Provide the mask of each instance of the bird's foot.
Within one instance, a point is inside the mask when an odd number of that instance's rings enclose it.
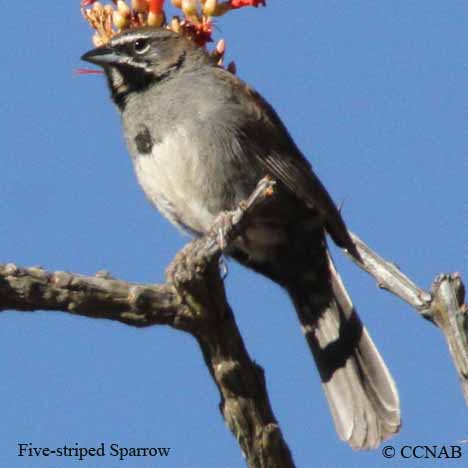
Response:
[[[234,214],[233,212],[221,212],[216,218],[212,228],[216,237],[216,241],[222,253],[225,252],[231,240],[237,235],[235,227]]]

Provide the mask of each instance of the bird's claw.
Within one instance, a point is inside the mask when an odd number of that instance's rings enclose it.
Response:
[[[228,275],[229,269],[228,271],[228,266],[226,260],[224,256],[221,256],[219,259],[219,264],[221,279],[224,280]]]
[[[217,217],[214,224],[214,228],[216,235],[216,240],[220,250],[224,253],[227,248],[229,241],[232,237],[232,232],[234,228],[233,215],[231,212],[221,212]]]

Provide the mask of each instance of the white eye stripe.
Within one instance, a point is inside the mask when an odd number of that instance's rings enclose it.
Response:
[[[148,73],[152,73],[153,69],[150,65],[140,61],[135,60],[130,57],[126,62],[129,65],[135,68],[136,69],[143,70],[143,71]]]
[[[134,34],[130,33],[126,33],[125,35],[114,38],[111,42],[112,45],[115,46],[129,45],[133,43],[138,40],[143,40],[145,41],[149,39],[151,35],[147,34],[135,33]]]

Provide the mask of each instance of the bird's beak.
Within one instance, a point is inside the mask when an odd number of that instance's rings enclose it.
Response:
[[[82,55],[81,60],[85,61],[104,67],[121,62],[121,58],[119,54],[111,47],[106,46],[102,46],[97,48],[93,49]]]

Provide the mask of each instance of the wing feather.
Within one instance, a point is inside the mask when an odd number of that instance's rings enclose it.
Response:
[[[242,126],[238,127],[238,136],[244,152],[262,168],[264,172],[283,185],[311,208],[317,211],[323,218],[325,228],[337,245],[346,249],[353,254],[358,255],[340,213],[329,194],[313,170],[310,164],[299,150],[280,118],[270,104],[259,94],[238,78],[220,67],[217,72],[220,79],[230,86],[232,90],[229,105],[237,107],[233,115],[245,117],[232,123],[239,126],[242,121]],[[238,93],[241,88],[242,94]]]

